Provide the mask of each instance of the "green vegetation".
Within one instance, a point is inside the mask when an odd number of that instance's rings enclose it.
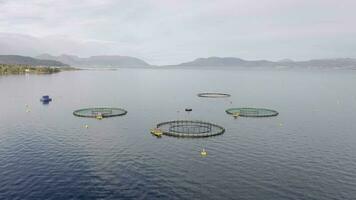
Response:
[[[48,74],[57,73],[64,70],[73,70],[74,68],[67,67],[63,68],[55,67],[37,66],[25,65],[5,64],[0,64],[0,75],[19,74],[31,73],[32,74]]]

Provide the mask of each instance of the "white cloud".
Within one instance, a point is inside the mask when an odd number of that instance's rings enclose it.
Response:
[[[204,56],[233,56],[254,59],[258,58],[277,59],[288,57],[295,59],[307,59],[315,57],[326,57],[331,55],[335,57],[356,57],[355,37],[356,29],[354,23],[356,16],[354,9],[356,1],[352,0],[238,0],[147,0],[143,1],[125,0],[4,0],[0,2],[0,33],[15,33],[9,40],[2,34],[0,42],[0,53],[8,52],[31,55],[44,52],[59,54],[64,53],[71,53],[83,56],[99,54],[121,54],[141,57],[154,64],[171,64]],[[30,43],[18,38],[18,34],[32,38]],[[23,41],[18,44],[17,40]]]

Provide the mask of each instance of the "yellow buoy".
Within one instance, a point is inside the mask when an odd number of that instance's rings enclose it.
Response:
[[[202,155],[200,156],[207,156],[207,151],[206,153],[205,149],[203,149],[200,154]]]
[[[151,132],[150,130],[151,134],[152,134],[158,137],[161,137],[163,134],[162,130],[161,130],[157,128],[153,128],[152,130],[151,128]]]
[[[238,113],[233,113],[233,117],[235,118],[239,117],[240,113],[236,112]]]
[[[90,126],[86,125],[83,127],[87,128]]]
[[[99,113],[96,117],[96,119],[101,120],[103,119],[103,116],[100,114]]]

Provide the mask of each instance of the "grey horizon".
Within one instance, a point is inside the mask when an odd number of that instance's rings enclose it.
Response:
[[[64,0],[60,1],[50,0],[0,0],[0,54],[9,54],[31,56],[47,53],[54,55],[67,54],[77,55],[84,57],[95,55],[125,55],[140,58],[154,65],[165,65],[179,63],[201,57],[222,56],[231,57],[241,57],[251,60],[258,60],[262,59],[277,60],[288,58],[299,60],[346,57],[356,57],[356,26],[354,26],[356,1],[348,0],[339,1],[329,0],[267,0],[263,1],[253,0],[190,1],[186,0],[178,1],[149,0],[145,1],[87,0],[78,1]]]
[[[232,57],[218,57],[198,58],[192,61],[182,63],[173,65],[152,65],[138,58],[127,56],[108,55],[94,56],[83,58],[72,55],[53,56],[48,54],[40,55],[34,58],[25,56],[13,55],[0,55],[0,64],[15,64],[44,65],[82,67],[160,67],[199,67],[202,69],[209,67],[261,67],[265,68],[270,67],[288,67],[311,68],[333,68],[352,69],[356,69],[356,59],[350,58],[322,59],[316,59],[304,61],[294,61],[289,59],[285,59],[280,61],[258,60],[248,60]]]

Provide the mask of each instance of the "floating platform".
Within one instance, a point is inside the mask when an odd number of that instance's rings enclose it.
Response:
[[[199,92],[198,97],[207,98],[224,98],[231,97],[231,95],[226,93],[221,93],[211,92],[207,92],[205,93],[200,93]]]
[[[127,114],[127,111],[121,108],[117,108],[101,107],[98,107],[94,108],[90,108],[80,109],[73,112],[73,116],[74,115],[78,117],[85,117],[92,118],[101,119],[109,117],[113,117],[125,115]]]
[[[177,120],[173,121],[170,121],[164,122],[157,124],[157,128],[161,130],[163,134],[164,135],[176,137],[188,137],[192,138],[207,137],[215,136],[223,134],[226,131],[223,127],[213,123],[196,120]]]
[[[226,113],[234,116],[235,117],[241,116],[242,117],[270,117],[277,116],[279,113],[277,111],[269,109],[261,108],[231,108],[226,110]]]

